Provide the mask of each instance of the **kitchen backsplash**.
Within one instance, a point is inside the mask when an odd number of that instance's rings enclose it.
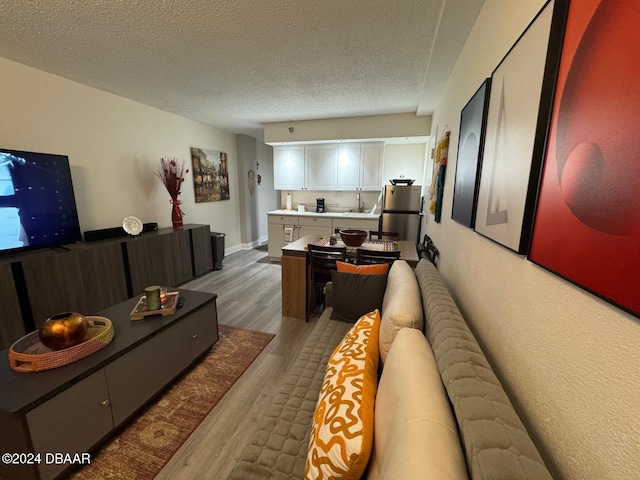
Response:
[[[379,213],[381,208],[382,196],[381,192],[376,192],[366,191],[362,192],[350,191],[323,191],[296,190],[292,191],[281,191],[280,200],[280,208],[286,209],[286,200],[287,194],[291,194],[292,202],[292,209],[297,210],[299,205],[304,204],[306,211],[315,211],[317,198],[324,198],[326,210],[330,212],[335,212],[358,211],[358,205],[357,195],[360,194],[360,202],[366,212],[369,212],[377,204],[376,212]]]

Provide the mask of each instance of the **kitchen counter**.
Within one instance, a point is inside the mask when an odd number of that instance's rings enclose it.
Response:
[[[282,247],[282,267],[281,271],[282,277],[282,315],[306,320],[311,306],[313,285],[308,256],[308,244],[321,244],[322,235],[310,234]],[[406,241],[397,242],[401,260],[405,260],[410,266],[415,267],[419,260],[415,242]],[[354,255],[355,248],[348,248],[348,254]],[[344,245],[340,240],[338,246]],[[362,248],[367,248],[366,242]]]
[[[331,212],[319,213],[311,211],[300,212],[297,210],[278,209],[273,211],[267,212],[268,215],[288,215],[295,216],[314,217],[337,218],[347,218],[370,219],[378,220],[380,216],[379,213],[371,214],[373,213],[345,212]]]

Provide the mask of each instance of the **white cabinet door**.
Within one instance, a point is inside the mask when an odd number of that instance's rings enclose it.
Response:
[[[350,190],[379,191],[382,187],[382,175],[383,143],[367,143],[363,144],[355,143],[353,144],[343,144],[339,146],[338,165],[338,190]]]
[[[313,234],[318,235],[325,237],[329,237],[333,233],[331,227],[323,226],[310,226],[307,225],[299,227],[299,239],[307,235]]]
[[[298,216],[288,215],[268,215],[268,246],[269,258],[278,259],[281,257],[281,248],[287,244],[298,239]],[[291,229],[291,237],[290,242],[287,237],[285,229]]]
[[[314,145],[305,147],[305,158],[307,177],[307,188],[311,190],[337,190],[337,158],[338,148],[336,144],[330,145]]]
[[[360,186],[360,157],[361,149],[360,144],[343,144],[338,147],[338,190],[357,190]]]
[[[305,186],[305,148],[301,146],[274,147],[274,186],[276,190],[290,190],[303,189]]]
[[[370,190],[377,191],[381,190],[382,186],[383,143],[373,143],[371,144],[362,144],[361,151],[360,184],[361,190]]]
[[[332,219],[327,217],[315,217],[301,216],[299,219],[298,238],[301,238],[306,235],[315,234],[327,237],[331,235],[332,231]]]

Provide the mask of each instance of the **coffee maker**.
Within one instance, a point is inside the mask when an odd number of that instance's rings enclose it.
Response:
[[[325,199],[323,198],[317,198],[316,201],[316,213],[325,213]]]

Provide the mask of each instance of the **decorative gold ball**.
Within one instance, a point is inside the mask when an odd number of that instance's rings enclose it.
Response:
[[[55,315],[47,319],[43,325],[39,330],[39,338],[42,344],[53,350],[59,350],[71,347],[82,342],[86,334],[89,327],[89,322],[82,314],[74,312],[63,312]]]

